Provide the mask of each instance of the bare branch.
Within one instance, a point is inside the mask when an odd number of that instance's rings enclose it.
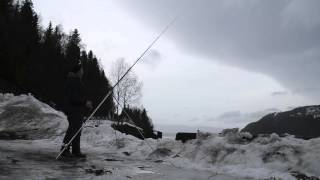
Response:
[[[116,99],[120,102],[121,106],[121,108],[118,104],[116,108],[116,113],[119,114],[120,109],[127,106],[131,105],[138,104],[142,96],[141,90],[142,90],[143,83],[142,82],[138,80],[138,77],[132,70],[118,85],[114,90],[114,94]],[[121,58],[117,60],[112,64],[112,68],[110,74],[110,78],[113,84],[117,82],[119,80],[129,67],[129,64],[125,62],[125,58]]]

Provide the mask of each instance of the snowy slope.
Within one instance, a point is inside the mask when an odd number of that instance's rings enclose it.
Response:
[[[0,94],[0,135],[2,138],[19,139],[40,139],[49,138],[53,136],[61,135],[66,129],[68,123],[64,114],[55,110],[48,105],[37,100],[31,95],[25,95],[15,96],[11,94]]]

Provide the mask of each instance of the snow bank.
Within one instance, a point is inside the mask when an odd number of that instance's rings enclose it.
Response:
[[[200,168],[206,168],[217,172],[230,174],[243,177],[266,178],[275,177],[285,179],[296,179],[291,176],[291,172],[299,172],[313,175],[320,176],[320,164],[319,160],[320,156],[320,139],[316,139],[308,141],[297,139],[290,136],[282,138],[274,134],[267,136],[263,136],[250,140],[250,136],[246,133],[234,132],[222,136],[216,135],[207,136],[207,138],[195,140],[181,146],[182,151],[176,151],[178,156],[177,158],[170,158],[171,162],[180,166],[185,166],[185,163],[181,164],[179,162],[187,162],[192,166],[197,166]]]
[[[50,138],[61,134],[65,132],[68,125],[67,119],[65,115],[61,112],[56,111],[48,105],[37,100],[31,95],[25,95],[15,96],[11,94],[0,94],[0,138],[15,139],[41,139]]]
[[[83,132],[82,138],[88,146],[104,148],[106,152],[115,152],[121,154],[125,153],[127,156],[160,162],[167,163],[176,167],[195,169],[203,169],[222,174],[229,174],[238,177],[261,179],[277,178],[286,180],[294,179],[293,174],[297,172],[310,176],[320,176],[320,138],[309,140],[296,139],[292,136],[280,137],[275,134],[257,137],[253,139],[251,135],[247,133],[241,133],[237,131],[232,131],[221,134],[212,134],[204,133],[199,135],[198,139],[182,143],[171,139],[153,140],[149,139],[144,141],[118,132],[116,137],[114,131],[110,126],[112,124],[107,121],[97,128],[86,128]]]

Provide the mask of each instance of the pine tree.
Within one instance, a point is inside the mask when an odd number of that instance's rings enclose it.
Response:
[[[53,30],[51,20],[49,24],[49,25],[44,34],[44,45],[51,46],[52,44],[53,34]]]
[[[40,39],[39,31],[38,16],[34,11],[33,7],[33,3],[29,0],[26,0],[23,4],[21,8],[19,17],[20,21],[20,27],[22,31],[21,32],[21,36],[23,39],[23,41],[24,45],[29,47],[30,48],[34,48],[35,45],[38,44],[38,43]],[[32,50],[27,49],[29,50],[28,53]]]
[[[38,16],[34,11],[32,2],[29,0],[25,0],[22,5],[18,14],[17,19],[17,23],[14,24],[14,28],[16,29],[16,33],[17,41],[15,45],[16,50],[14,58],[13,65],[15,72],[15,78],[19,86],[25,88],[32,88],[34,84],[39,82],[33,81],[34,71],[34,65],[37,64],[39,58],[37,56],[38,48],[40,37],[39,33]]]
[[[12,8],[12,4],[13,0],[1,0],[0,3],[0,17],[3,17],[9,14]]]
[[[68,38],[68,42],[66,46],[66,55],[67,67],[68,69],[66,70],[69,70],[75,65],[79,63],[80,57],[80,46],[81,40],[80,35],[77,29],[75,29]]]
[[[10,39],[9,38],[10,36],[9,31],[10,33],[10,28],[12,12],[13,9],[12,4],[12,0],[3,0],[1,1],[0,2],[0,76],[4,77],[7,76],[8,72],[10,72],[9,65],[8,61],[10,57],[9,56],[9,47],[8,49]],[[6,77],[7,79],[9,78],[7,77]]]

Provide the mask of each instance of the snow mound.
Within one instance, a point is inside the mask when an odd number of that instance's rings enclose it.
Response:
[[[11,139],[44,139],[54,137],[61,134],[65,132],[68,124],[66,116],[61,112],[56,111],[48,105],[39,101],[31,95],[25,95],[15,96],[11,94],[0,94],[0,138]]]
[[[169,159],[172,163],[182,167],[186,164],[190,164],[190,166],[212,170],[219,173],[226,173],[241,177],[259,178],[269,178],[274,177],[284,179],[296,179],[290,174],[293,172],[299,172],[316,176],[320,176],[319,164],[320,144],[320,138],[307,141],[288,136],[282,138],[275,134],[257,137],[258,138],[252,139],[247,133],[235,132],[223,135],[214,135],[210,136],[206,139],[202,139],[191,141],[181,146],[181,150],[175,150],[178,156]]]
[[[105,120],[102,125],[96,128],[85,128],[82,137],[85,143],[90,145],[95,148],[99,147],[109,152],[114,152],[132,157],[151,160],[155,162],[167,163],[176,167],[185,168],[207,170],[220,174],[229,174],[236,177],[259,179],[272,179],[295,180],[296,173],[309,176],[320,177],[320,138],[308,140],[297,139],[292,136],[280,137],[276,134],[266,135],[262,135],[254,138],[248,133],[244,133],[234,129],[217,134],[204,133],[196,139],[184,143],[170,139],[153,140],[153,139],[142,140],[117,132],[115,136],[114,130],[110,127],[111,122]]]

